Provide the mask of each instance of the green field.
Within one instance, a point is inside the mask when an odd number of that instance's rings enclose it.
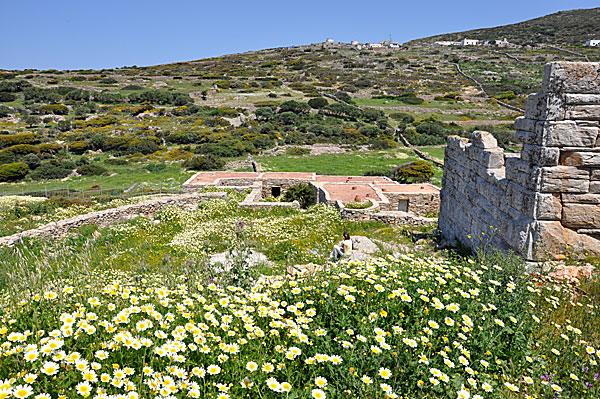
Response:
[[[263,171],[302,172],[314,172],[318,174],[331,175],[362,175],[368,171],[381,170],[383,169],[390,170],[396,166],[408,162],[415,161],[419,159],[411,150],[404,148],[394,150],[356,152],[341,154],[331,154],[315,155],[291,157],[292,156],[265,156],[255,158],[260,165]],[[442,169],[436,167],[434,176],[432,180],[434,184],[441,185]]]

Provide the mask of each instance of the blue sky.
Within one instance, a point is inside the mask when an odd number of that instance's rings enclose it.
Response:
[[[333,1],[326,0],[232,1],[178,0],[165,1],[113,0],[20,0],[3,2],[0,29],[0,69],[69,69],[108,68],[136,65],[141,66],[183,61],[259,49],[320,42],[329,37],[346,42],[353,40],[364,42],[386,40],[391,33],[394,40],[402,42],[431,35],[514,23],[566,9],[599,7],[598,0],[493,1],[457,0]]]

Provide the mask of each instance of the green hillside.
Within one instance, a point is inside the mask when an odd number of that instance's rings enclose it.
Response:
[[[505,38],[510,42],[523,45],[556,44],[580,45],[588,40],[600,38],[600,8],[593,9],[580,9],[564,11],[513,24],[489,28],[476,29],[467,31],[438,35],[417,40],[414,42],[457,41],[466,38],[484,40],[500,40]]]

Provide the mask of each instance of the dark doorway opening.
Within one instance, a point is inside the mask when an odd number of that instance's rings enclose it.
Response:
[[[281,194],[281,187],[277,186],[275,186],[271,188],[271,195],[276,198],[280,196]]]

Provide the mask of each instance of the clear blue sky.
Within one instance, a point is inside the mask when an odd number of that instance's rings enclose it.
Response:
[[[432,35],[514,23],[566,9],[599,7],[598,0],[491,1],[473,0],[391,0],[387,1],[291,0],[266,1],[146,0],[21,0],[2,2],[0,23],[0,69],[70,69],[107,68],[136,65],[143,66],[189,60],[259,49],[320,42],[329,37],[346,42],[353,40],[364,42],[385,40],[392,34],[393,39],[401,42]]]

